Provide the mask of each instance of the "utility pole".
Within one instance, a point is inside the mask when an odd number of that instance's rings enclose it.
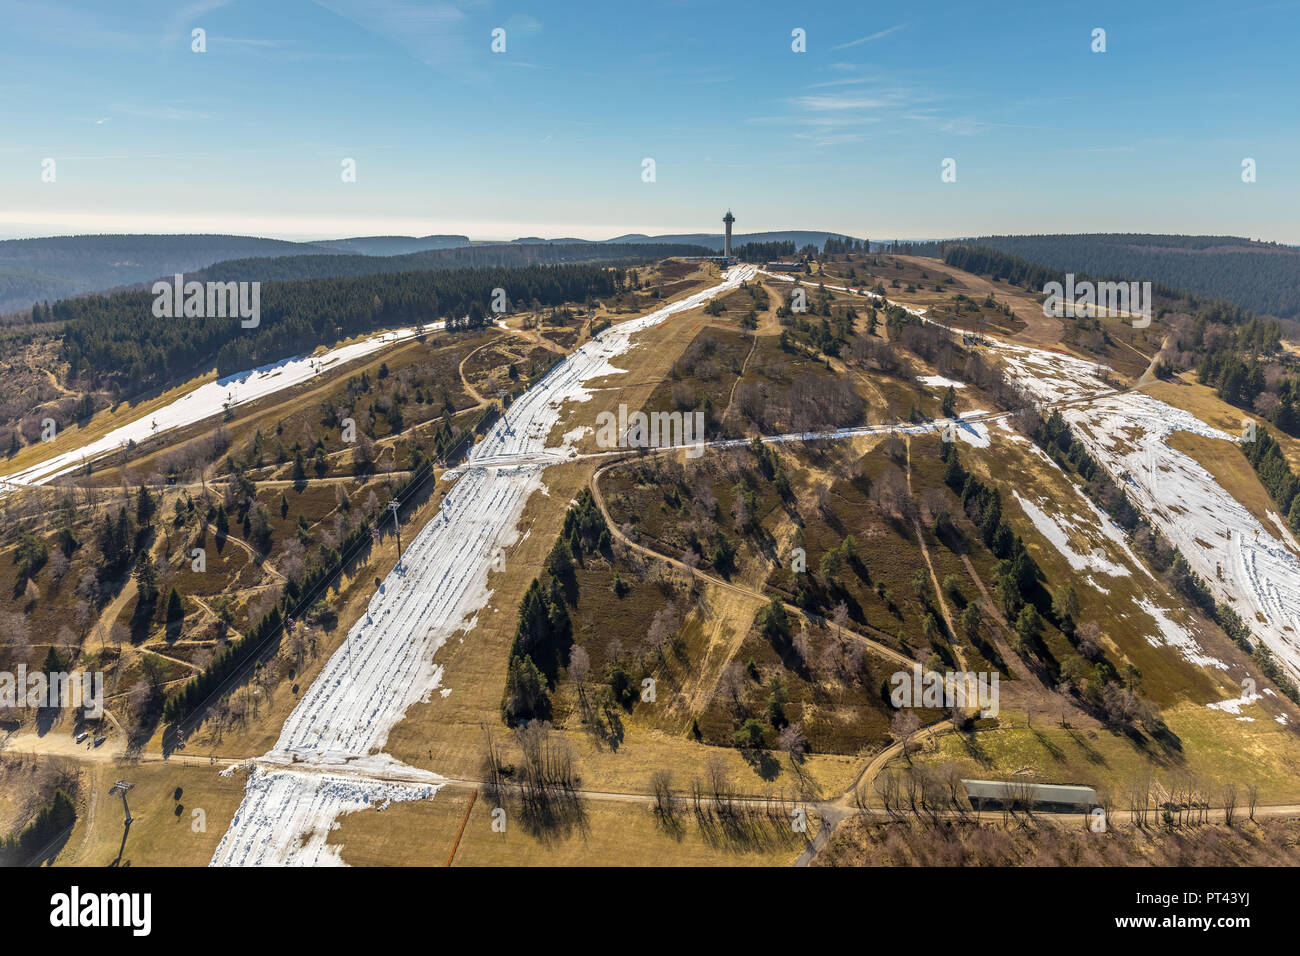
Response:
[[[400,523],[398,519],[398,513],[400,506],[396,500],[390,500],[388,503],[388,509],[393,512],[395,530],[397,537],[398,559],[397,564],[400,568],[401,562]]]
[[[110,795],[121,793],[125,814],[125,823],[128,827],[133,821],[127,801],[127,792],[133,788],[133,784],[119,779],[109,790]]]

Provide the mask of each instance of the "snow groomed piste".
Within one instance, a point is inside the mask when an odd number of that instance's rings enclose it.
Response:
[[[390,573],[359,620],[288,718],[274,749],[255,763],[246,786],[245,797],[213,857],[212,865],[341,865],[338,847],[325,844],[341,814],[392,801],[418,799],[433,795],[443,782],[436,774],[406,766],[381,753],[389,732],[415,701],[428,700],[442,676],[433,655],[452,634],[469,629],[489,598],[488,573],[501,553],[518,539],[517,527],[529,495],[542,487],[543,468],[574,456],[570,441],[549,448],[546,443],[565,403],[589,400],[588,381],[620,371],[611,361],[629,349],[631,336],[738,286],[756,274],[752,267],[731,268],[721,284],[609,329],[581,347],[514,403],[472,452],[435,515],[405,551],[401,565]]]

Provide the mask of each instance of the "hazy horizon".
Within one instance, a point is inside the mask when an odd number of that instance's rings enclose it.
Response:
[[[1086,12],[925,2],[885,15],[839,1],[807,10],[759,2],[739,17],[718,3],[619,6],[570,3],[525,14],[491,2],[288,0],[270,7],[241,0],[200,0],[178,10],[160,0],[142,0],[108,9],[86,2],[52,6],[0,0],[8,79],[0,88],[7,139],[0,147],[0,236],[10,238],[93,233],[219,233],[305,240],[350,236],[455,233],[497,241],[529,236],[599,239],[630,233],[712,232],[729,206],[742,233],[779,230],[794,218],[819,230],[870,237],[1103,232],[1226,234],[1300,244],[1300,133],[1281,119],[1293,112],[1297,2],[1098,4]],[[941,181],[941,164],[955,159],[956,181]],[[1242,182],[1244,160],[1256,163],[1256,181]],[[1098,30],[1105,30],[1106,52],[1093,51]],[[654,181],[642,178],[647,159],[654,160]],[[491,49],[499,29],[505,50]]]

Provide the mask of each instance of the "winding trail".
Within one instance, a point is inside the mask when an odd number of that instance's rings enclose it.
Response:
[[[714,586],[745,596],[765,606],[772,596],[755,589],[736,584],[688,565],[680,560],[656,551],[629,539],[617,526],[609,512],[599,485],[599,478],[605,471],[621,462],[614,462],[599,469],[593,476],[590,482],[593,498],[613,537],[627,548],[682,570]],[[889,634],[864,623],[855,623],[842,629],[843,633],[876,654],[908,667],[917,663],[914,659],[861,632],[865,631],[883,640],[895,640]],[[787,612],[816,625],[823,623],[820,618],[789,602],[782,600]]]

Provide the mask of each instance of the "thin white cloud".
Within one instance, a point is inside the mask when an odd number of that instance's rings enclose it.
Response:
[[[411,0],[313,0],[317,5],[351,22],[400,49],[435,71],[463,79],[471,75],[479,77],[487,73],[491,34],[485,28],[481,33],[472,33],[469,17],[459,6],[446,2],[415,2]],[[531,23],[519,28],[526,31],[532,29]]]
[[[827,81],[806,85],[804,89],[818,89],[847,86],[858,85],[874,81],[870,77],[858,77]]]
[[[793,103],[800,108],[819,112],[846,111],[881,108],[891,104],[888,100],[876,97],[832,94],[816,94],[794,98]]]
[[[800,141],[806,141],[818,147],[827,147],[862,141],[865,137],[865,133],[831,132],[822,133],[818,131],[794,133],[793,138]]]
[[[866,36],[831,47],[832,51],[844,49],[853,47],[880,39],[893,33],[908,25],[904,22],[873,34]]]

